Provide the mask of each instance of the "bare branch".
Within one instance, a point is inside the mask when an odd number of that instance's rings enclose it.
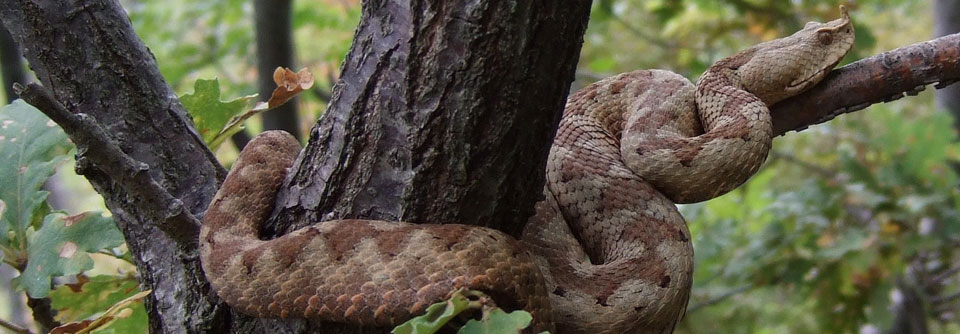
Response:
[[[144,204],[152,209],[145,212],[155,213],[158,217],[151,217],[149,221],[162,222],[158,227],[186,247],[195,247],[200,225],[198,219],[185,209],[181,200],[172,196],[147,173],[149,166],[132,158],[123,152],[97,122],[86,114],[70,112],[54,98],[50,91],[34,82],[26,86],[14,85],[21,98],[41,111],[62,127],[78,147],[77,170],[81,175],[93,165],[98,169],[115,177],[115,181],[129,191],[130,195],[140,198]]]
[[[960,266],[955,266],[935,275],[930,281],[937,284],[941,284],[951,276],[955,274],[960,271]]]
[[[839,115],[863,109],[874,103],[894,101],[906,95],[915,95],[929,84],[938,83],[935,88],[942,88],[960,79],[960,33],[900,48],[857,61],[834,71],[820,84],[805,93],[781,102],[771,108],[775,135],[782,135],[789,131],[801,131],[811,125],[825,122]]]
[[[7,320],[0,319],[0,327],[1,327],[15,333],[20,334],[33,334],[31,331],[23,327],[21,327],[11,322],[5,321]]]

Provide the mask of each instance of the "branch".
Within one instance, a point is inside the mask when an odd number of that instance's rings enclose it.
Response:
[[[942,88],[960,79],[960,34],[954,34],[932,40],[907,46],[857,61],[831,72],[824,81],[809,91],[776,104],[771,108],[775,135],[782,135],[789,131],[801,131],[812,125],[825,122],[839,115],[860,110],[874,103],[894,101],[906,95],[915,95],[924,89],[927,84],[938,83],[935,88]]]
[[[103,172],[115,176],[114,181],[127,190],[133,196],[138,197],[149,210],[144,211],[157,216],[149,218],[151,222],[162,222],[156,226],[186,247],[196,247],[200,224],[197,218],[184,209],[182,201],[172,196],[149,175],[149,166],[132,158],[122,151],[99,124],[91,117],[82,113],[71,113],[53,97],[50,91],[34,82],[24,87],[18,84],[14,87],[25,101],[34,106],[60,125],[78,147],[77,168],[78,174],[84,175],[94,166]]]
[[[717,296],[715,296],[705,301],[695,304],[689,306],[686,311],[686,315],[689,315],[705,307],[713,305],[722,301],[728,298],[747,291],[755,287],[754,285],[748,284],[731,290],[723,293]]]
[[[32,332],[27,329],[23,327],[21,327],[11,322],[5,321],[7,320],[0,319],[0,327],[1,327],[15,333],[20,334],[32,334]]]

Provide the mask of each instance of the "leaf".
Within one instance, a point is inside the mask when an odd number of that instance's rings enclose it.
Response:
[[[274,80],[278,87],[273,92],[268,102],[269,110],[285,103],[303,91],[313,86],[314,81],[312,73],[305,68],[296,73],[288,68],[278,67],[275,71],[273,75]]]
[[[49,294],[51,276],[57,276],[78,274],[93,267],[93,262],[88,253],[120,245],[125,241],[111,218],[104,217],[99,213],[88,212],[68,217],[58,213],[47,215],[41,228],[31,236],[27,250],[28,262],[18,281],[32,298],[43,298]]]
[[[99,276],[89,277],[79,274],[77,283],[64,285],[51,292],[50,297],[52,302],[51,306],[57,310],[56,319],[62,323],[77,322],[92,317],[113,305],[138,292],[139,288],[136,278],[131,275],[127,276]],[[142,305],[135,305],[131,316],[116,321],[109,327],[119,333],[147,333],[147,317]]]
[[[223,140],[240,130],[239,125],[254,115],[273,109],[285,103],[306,89],[309,89],[313,84],[313,79],[312,74],[307,69],[303,69],[296,73],[286,68],[278,67],[274,73],[274,80],[278,86],[274,91],[268,102],[262,102],[257,104],[254,108],[232,118],[225,124],[218,135],[214,138],[212,143],[207,144],[212,148],[216,148]]]
[[[138,301],[151,293],[151,290],[146,290],[135,294],[115,304],[95,318],[61,325],[51,330],[50,334],[82,334],[94,332],[102,333],[105,328],[114,324],[119,320],[131,317],[135,313],[132,308],[131,304]],[[142,303],[137,305],[142,307]]]
[[[11,231],[20,244],[12,247],[20,249],[25,246],[26,232],[31,223],[33,214],[42,206],[47,195],[41,188],[46,181],[55,171],[57,165],[66,158],[63,153],[69,149],[70,145],[63,131],[37,109],[21,100],[17,100],[0,109],[0,162],[0,199],[4,204],[5,209],[0,214],[0,244],[11,246],[9,238]]]
[[[194,92],[190,94],[185,94],[179,97],[181,102],[191,115],[196,126],[206,144],[213,150],[223,141],[215,141],[230,120],[245,110],[256,95],[250,95],[227,101],[221,101],[221,91],[218,79],[199,79],[194,84]],[[222,137],[228,137],[241,129],[238,127]]]
[[[479,308],[480,304],[471,301],[463,294],[472,292],[458,289],[447,301],[434,304],[428,307],[425,314],[411,319],[404,323],[394,328],[391,333],[396,334],[428,334],[436,332],[454,317],[466,310]]]
[[[508,314],[498,308],[494,308],[488,312],[485,312],[483,317],[480,321],[474,320],[469,321],[457,332],[460,334],[496,334],[519,333],[524,329],[528,327],[533,317],[528,312],[522,311],[515,311]]]

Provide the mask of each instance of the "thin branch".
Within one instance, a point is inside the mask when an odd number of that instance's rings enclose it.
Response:
[[[960,271],[960,266],[955,266],[943,272],[937,274],[930,280],[933,282],[938,284],[942,284],[942,282],[946,280],[948,277],[953,275]]]
[[[132,196],[143,200],[145,205],[156,209],[158,217],[153,217],[152,221],[164,222],[157,227],[186,247],[197,244],[196,237],[199,233],[199,220],[183,207],[183,203],[168,192],[148,174],[149,166],[132,158],[121,150],[96,120],[85,114],[70,112],[54,98],[51,92],[38,84],[33,83],[24,87],[19,85],[15,87],[23,99],[40,110],[63,128],[78,147],[77,168],[79,174],[83,175],[93,167],[115,176],[115,181]],[[154,212],[154,210],[145,210],[145,212]]]
[[[960,79],[960,34],[954,34],[932,40],[903,47],[855,62],[831,72],[824,81],[809,91],[776,104],[771,108],[775,135],[782,135],[789,131],[802,131],[811,125],[825,122],[839,115],[860,110],[875,103],[892,101],[907,95],[915,95],[924,89],[927,84],[937,83],[936,88],[942,88]]]
[[[17,325],[2,319],[0,319],[0,327],[1,327],[18,334],[33,334],[31,331],[23,327],[21,327]]]
[[[689,315],[705,307],[713,305],[725,300],[726,299],[736,295],[750,290],[756,286],[749,284],[731,290],[723,293],[717,296],[715,296],[705,301],[689,306],[686,311],[686,314]]]
[[[931,300],[931,304],[937,305],[946,303],[950,302],[951,303],[959,299],[960,299],[960,292],[958,292],[953,294],[945,296],[935,298]]]

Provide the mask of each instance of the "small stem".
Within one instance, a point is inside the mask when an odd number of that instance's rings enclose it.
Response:
[[[11,322],[5,321],[7,320],[0,319],[0,327],[1,327],[18,334],[33,334],[31,331],[23,327],[21,327]]]

